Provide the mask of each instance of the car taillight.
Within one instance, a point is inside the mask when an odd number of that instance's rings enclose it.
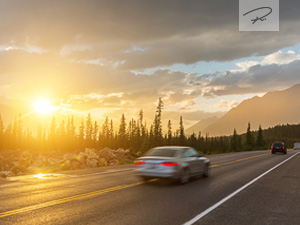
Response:
[[[272,145],[271,149],[275,148],[273,147]]]
[[[134,161],[134,165],[141,165],[146,164],[146,162],[142,160],[136,160],[138,161]]]
[[[286,149],[285,148],[283,145],[282,149]]]
[[[163,162],[165,163],[161,163],[160,165],[165,166],[176,166],[179,164],[176,162]]]

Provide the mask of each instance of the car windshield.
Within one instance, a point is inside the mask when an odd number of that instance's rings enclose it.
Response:
[[[178,152],[178,150],[173,149],[157,148],[153,148],[155,149],[150,149],[149,151],[144,154],[144,156],[153,156],[170,157],[176,157]]]

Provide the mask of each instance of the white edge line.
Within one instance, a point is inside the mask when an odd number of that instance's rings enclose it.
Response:
[[[218,207],[231,198],[248,187],[249,186],[254,183],[261,178],[267,174],[274,170],[278,167],[285,163],[300,153],[300,152],[298,152],[287,159],[278,164],[272,168],[265,172],[248,183],[243,186],[226,197],[221,200],[198,215],[189,221],[183,224],[186,225],[192,225],[203,217],[205,216]]]

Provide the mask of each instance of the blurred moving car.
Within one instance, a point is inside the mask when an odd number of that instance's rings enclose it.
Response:
[[[300,142],[295,142],[294,145],[293,149],[296,150],[300,150]]]
[[[201,175],[205,177],[209,177],[210,167],[210,163],[209,159],[200,154],[194,149],[190,147],[178,146],[166,146],[162,147],[158,147],[151,149],[142,156],[138,158],[134,163],[136,166],[136,170],[137,175],[142,177],[146,181],[153,178],[167,178],[174,179],[178,180],[181,184],[187,183],[192,176]]]
[[[282,152],[283,154],[287,154],[287,149],[284,143],[285,142],[274,142],[271,147],[271,151],[273,155],[274,154],[277,152]]]

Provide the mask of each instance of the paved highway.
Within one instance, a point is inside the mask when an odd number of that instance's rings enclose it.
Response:
[[[109,167],[86,170],[71,171],[49,175],[39,178],[32,176],[15,177],[7,181],[0,181],[0,224],[130,224],[176,224],[273,224],[299,224],[300,218],[299,208],[300,204],[300,151],[289,150],[287,155],[278,154],[273,155],[268,151],[259,151],[224,154],[209,156],[212,164],[211,176],[207,178],[197,178],[185,185],[179,185],[173,182],[155,180],[145,183],[135,176],[132,165]]]

